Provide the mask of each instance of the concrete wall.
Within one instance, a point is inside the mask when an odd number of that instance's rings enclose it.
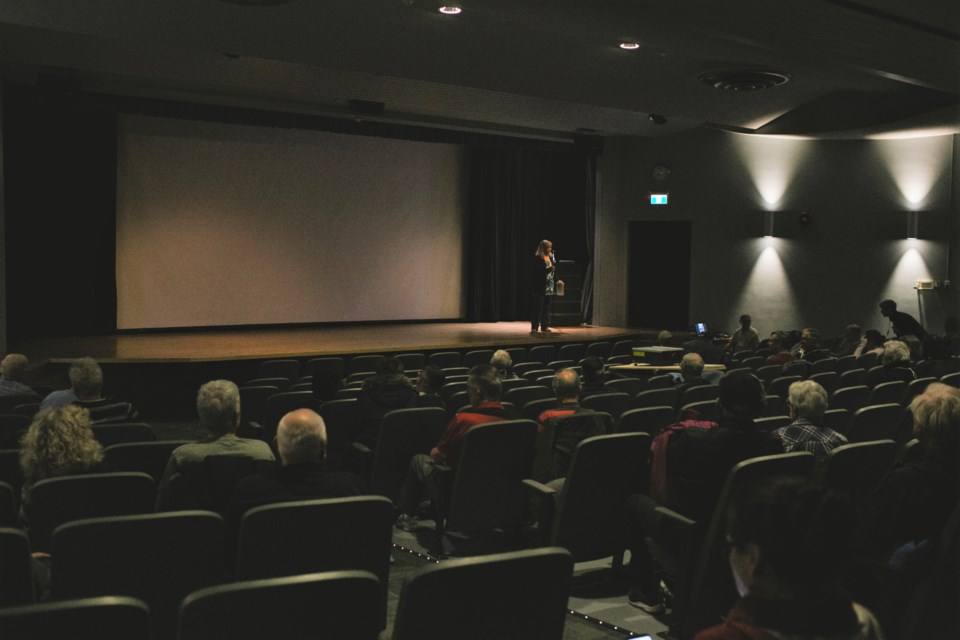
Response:
[[[621,324],[627,321],[626,267],[629,255],[627,229],[632,220],[692,220],[692,267],[690,287],[690,320],[704,320],[717,329],[733,331],[740,313],[750,313],[762,334],[772,330],[816,326],[828,334],[839,333],[851,321],[886,332],[888,323],[880,316],[876,302],[889,297],[933,330],[940,333],[944,316],[958,314],[956,246],[960,243],[956,182],[960,161],[953,136],[892,140],[822,141],[759,138],[703,129],[658,139],[617,138],[606,141],[598,206],[596,324]],[[952,287],[917,292],[916,279],[952,280]],[[662,186],[653,181],[649,172],[656,163],[666,163],[673,172]],[[650,190],[669,190],[670,205],[652,208],[647,202]],[[908,214],[918,210],[918,239],[907,239]],[[773,215],[773,237],[764,238],[765,216]],[[812,215],[808,225],[800,221],[801,211]]]

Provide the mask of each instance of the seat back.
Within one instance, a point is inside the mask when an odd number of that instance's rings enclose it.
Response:
[[[12,607],[0,609],[0,627],[6,640],[35,640],[39,638],[68,638],[80,640],[148,640],[150,636],[150,611],[147,604],[136,598],[116,596],[102,596]]]
[[[538,362],[544,365],[552,361],[556,360],[556,347],[553,345],[536,345],[528,349],[528,361],[533,362]]]
[[[837,358],[833,356],[828,356],[817,360],[812,363],[808,376],[819,373],[830,372],[837,372]]]
[[[754,419],[754,423],[758,429],[768,432],[772,432],[779,428],[787,426],[792,423],[793,420],[788,416],[768,416]]]
[[[764,383],[765,385],[769,385],[770,382],[776,378],[781,376],[783,367],[778,364],[774,364],[770,365],[765,365],[758,368],[755,373]]]
[[[425,367],[426,363],[426,355],[423,353],[403,353],[395,356],[402,364],[405,372],[409,375],[414,375]]]
[[[173,450],[190,441],[168,441],[141,442],[131,442],[112,445],[104,449],[104,460],[107,467],[116,471],[129,472],[141,472],[149,475],[158,483],[162,476]]]
[[[9,413],[0,413],[0,448],[9,449],[18,449],[20,441],[30,424],[31,420],[30,418],[21,414]]]
[[[510,356],[512,361],[515,365],[519,363],[523,363],[527,361],[527,357],[528,351],[526,347],[511,347],[506,349],[505,349]]]
[[[395,503],[399,503],[400,491],[407,474],[411,457],[418,453],[427,454],[438,441],[447,423],[448,416],[446,411],[438,407],[396,409],[385,414],[381,427],[377,449],[374,453],[370,481],[371,492],[375,494],[385,496]]]
[[[609,433],[609,429],[612,424],[612,419],[609,414],[581,409],[575,413],[551,418],[547,420],[537,438],[535,456],[529,477],[540,482],[546,482],[566,476],[575,449],[580,442],[588,438]]]
[[[766,365],[766,357],[758,356],[749,356],[751,357],[746,357],[739,360],[739,366],[749,368],[752,370],[756,370],[760,367]]]
[[[551,533],[551,544],[568,549],[577,563],[607,557],[623,547],[621,527],[624,504],[628,496],[639,493],[649,473],[650,435],[645,433],[607,434],[584,439],[576,446],[559,499]]]
[[[853,413],[867,404],[870,392],[870,388],[865,385],[859,385],[851,387],[841,387],[836,390],[830,398],[829,405],[831,409],[836,409],[841,408],[846,409],[851,413]]]
[[[49,551],[53,532],[61,524],[75,520],[105,516],[118,516],[153,512],[156,493],[155,483],[152,477],[144,473],[132,472],[107,473],[64,476],[41,480],[32,487],[29,512],[30,524],[29,532],[32,549],[36,551]]]
[[[613,418],[615,423],[619,422],[619,417],[628,409],[631,401],[631,396],[625,393],[618,393],[616,392],[591,395],[581,401],[581,406],[585,408],[610,414]]]
[[[455,471],[446,518],[446,529],[467,532],[518,527],[523,519],[526,497],[522,482],[529,475],[533,461],[537,431],[536,423],[528,420],[517,420],[481,424],[472,428],[464,439],[458,465]]]
[[[717,400],[705,400],[684,405],[680,407],[677,417],[679,420],[688,419],[694,419],[713,422],[717,422],[720,417],[720,407]]]
[[[237,484],[247,476],[265,472],[278,464],[272,460],[257,460],[251,457],[242,455],[210,455],[201,460],[184,463],[170,478],[168,490],[163,504],[159,505],[159,509],[164,511],[193,509],[213,511],[219,513],[224,512]]]
[[[767,393],[778,396],[785,401],[788,395],[788,391],[791,384],[801,381],[802,377],[798,375],[782,375],[779,377],[774,379],[767,387]]]
[[[630,404],[630,408],[638,408],[660,406],[668,406],[676,408],[679,397],[679,391],[673,387],[650,389],[641,392],[635,395]]]
[[[687,388],[682,392],[678,401],[678,407],[697,402],[708,401],[713,401],[719,399],[719,385],[707,384]]]
[[[252,422],[262,425],[265,419],[267,403],[270,397],[280,392],[280,388],[272,385],[264,385],[248,386],[247,385],[239,387],[241,406],[241,426],[246,425]]]
[[[886,404],[866,406],[854,412],[849,429],[845,435],[851,443],[888,439],[892,440],[896,438],[904,408],[895,402]]]
[[[610,392],[621,392],[633,396],[642,391],[646,388],[645,381],[639,378],[620,378],[607,381],[604,384],[604,388]]]
[[[537,421],[541,413],[550,409],[558,408],[560,402],[552,397],[550,398],[544,398],[528,402],[521,407],[520,418]]]
[[[261,362],[258,368],[257,378],[269,378],[273,377],[286,378],[292,382],[299,379],[301,367],[299,361],[295,359],[269,359]]]
[[[837,385],[838,388],[865,385],[867,378],[867,373],[866,369],[859,367],[855,367],[839,373],[839,377]]]
[[[518,387],[511,389],[503,396],[505,400],[512,402],[515,406],[522,407],[532,400],[551,399],[555,397],[554,392],[550,389],[546,387],[538,385],[528,385],[530,386]]]
[[[584,345],[585,344],[574,343],[560,345],[557,352],[557,360],[571,360],[575,362],[578,362],[586,356],[586,349]]]
[[[135,442],[147,442],[156,441],[156,434],[150,425],[146,423],[109,423],[92,425],[93,434],[96,439],[104,448],[116,444]]]
[[[914,397],[924,392],[928,385],[933,382],[937,382],[937,378],[933,377],[921,377],[923,378],[918,378],[908,383],[906,392],[903,398],[903,405],[908,406]]]
[[[845,434],[848,430],[851,412],[844,408],[833,408],[827,410],[824,415],[824,426],[840,433]]]
[[[809,380],[816,382],[822,386],[829,396],[839,386],[839,375],[834,371],[825,371],[816,373],[810,375],[808,379]]]
[[[465,380],[463,381],[455,381],[447,382],[439,389],[438,393],[446,402],[455,394],[466,390],[467,384]],[[528,382],[524,381],[524,384],[528,386]]]
[[[646,390],[652,390],[670,388],[674,386],[675,382],[674,378],[670,373],[652,376],[646,380]]]
[[[343,379],[345,376],[345,363],[343,357],[320,357],[318,358],[312,358],[307,361],[302,372],[304,376],[312,376],[321,372],[332,372],[339,378]]]
[[[599,341],[588,344],[586,347],[585,357],[598,357],[605,361],[611,354],[613,344],[607,341]]]
[[[339,399],[323,403],[317,411],[324,420],[326,426],[328,455],[344,451],[350,443],[355,440],[359,432],[357,401],[354,397],[349,399]]]
[[[676,413],[673,407],[667,406],[659,407],[644,407],[625,411],[621,416],[617,431],[620,433],[643,432],[653,435],[658,433],[674,421]]]
[[[462,366],[470,368],[477,365],[482,365],[489,364],[495,351],[491,349],[482,349],[469,351],[464,354],[462,360]]]
[[[848,493],[853,499],[853,505],[862,504],[862,500],[870,494],[893,464],[899,449],[893,440],[877,440],[877,441],[853,443],[839,446],[830,451],[826,459],[823,483],[827,488]]]
[[[869,405],[892,403],[902,404],[907,390],[907,383],[903,381],[891,381],[878,384],[872,389],[868,402]]]
[[[450,560],[427,567],[416,575],[402,588],[391,640],[448,640],[457,635],[455,630],[462,628],[469,637],[514,640],[561,640],[567,613],[566,607],[572,577],[573,561],[566,549],[548,548],[537,549]]]
[[[782,370],[781,377],[798,376],[805,378],[810,374],[812,367],[811,362],[804,360],[796,360],[785,363]]]
[[[376,609],[381,629],[386,623],[387,590],[394,515],[393,504],[381,495],[300,501],[266,505],[249,510],[243,517],[240,528],[236,575],[239,580],[287,576],[325,571],[354,570],[367,570],[377,577],[380,606]]]
[[[19,526],[17,515],[17,500],[12,486],[7,483],[0,481],[0,527],[12,527]]]
[[[19,462],[20,449],[0,449],[0,481],[10,485],[13,490],[16,508],[19,508],[19,500],[21,489],[23,482],[22,470]]]
[[[280,640],[297,640],[311,637],[350,640],[368,640],[376,638],[381,628],[377,610],[378,597],[382,587],[376,576],[366,571],[333,571],[285,577],[244,581],[204,588],[187,596],[181,605],[179,619],[179,640],[259,640],[265,638]]]
[[[25,532],[19,528],[2,526],[0,530],[0,584],[0,608],[8,606],[31,604],[35,601],[31,562],[31,551],[29,541]],[[0,616],[0,630],[6,630]]]
[[[370,373],[375,372],[378,364],[383,356],[379,354],[360,354],[352,357],[349,361],[347,371],[348,375],[352,375],[360,373]]]
[[[444,352],[435,352],[430,354],[427,359],[427,364],[437,366],[443,369],[457,367],[461,367],[461,353],[454,351],[446,351]]]
[[[51,580],[53,597],[57,599],[110,595],[133,596],[149,604],[155,637],[170,637],[175,626],[179,605],[187,594],[220,581],[223,576],[223,521],[219,515],[205,511],[183,511],[171,513],[86,519],[68,523],[58,528],[53,534],[53,552],[55,559]]]

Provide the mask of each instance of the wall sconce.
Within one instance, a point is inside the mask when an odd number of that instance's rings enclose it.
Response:
[[[764,211],[764,226],[763,237],[773,237],[774,233],[774,211]]]
[[[918,229],[919,211],[907,211],[907,239],[916,239],[918,236]]]

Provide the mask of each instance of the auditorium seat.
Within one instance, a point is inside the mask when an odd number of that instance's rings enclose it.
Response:
[[[879,364],[880,357],[878,353],[865,353],[858,357],[857,358],[857,367],[868,370]]]
[[[553,360],[547,363],[547,368],[555,372],[565,369],[572,368],[578,366],[575,360],[568,359],[556,359],[558,360]]]
[[[845,492],[851,496],[854,505],[859,504],[870,495],[893,464],[899,449],[893,440],[884,439],[864,442],[856,442],[835,447],[827,456],[824,468],[823,485],[831,489]]]
[[[579,343],[567,343],[559,346],[557,353],[557,360],[569,360],[576,363],[583,359],[586,355],[586,349],[584,345]]]
[[[331,372],[341,379],[345,378],[345,365],[343,357],[319,357],[309,359],[303,367],[302,374],[304,377],[311,376],[324,372]]]
[[[587,345],[585,357],[598,357],[605,361],[611,355],[612,345],[609,341],[597,341]]]
[[[867,403],[871,405],[890,403],[902,404],[907,390],[907,383],[903,381],[892,381],[880,383],[874,386]]]
[[[462,360],[462,366],[470,368],[480,365],[490,364],[490,361],[495,351],[491,349],[483,349],[481,350],[473,350],[465,353]]]
[[[443,352],[435,352],[430,354],[427,359],[427,364],[440,367],[442,369],[461,366],[461,356],[459,352],[453,351],[445,351]]]
[[[744,367],[756,371],[761,367],[766,365],[766,358],[761,356],[751,356],[739,361],[740,362],[734,361],[732,366],[739,367]]]
[[[380,361],[383,356],[382,354],[363,354],[353,356],[349,361],[347,369],[348,376],[359,373],[371,372],[375,372]]]
[[[945,375],[940,378],[940,382],[960,389],[960,372],[956,372]]]
[[[634,396],[646,389],[645,381],[639,378],[620,378],[606,381],[603,386],[610,392],[617,392],[626,393],[631,396]]]
[[[790,385],[803,379],[801,375],[782,375],[779,377],[774,379],[767,387],[767,393],[770,394],[779,396],[782,400],[786,401]]]
[[[621,340],[614,343],[610,355],[611,357],[624,356],[628,356],[632,358],[634,342],[633,340]]]
[[[282,377],[266,377],[262,378],[256,378],[249,380],[242,385],[244,387],[257,387],[270,386],[275,387],[282,391],[284,391],[288,389],[292,381],[290,378]]]
[[[299,362],[295,359],[271,359],[261,362],[258,368],[257,378],[285,378],[291,381],[295,381],[299,379],[301,375],[301,367]]]
[[[339,399],[323,403],[317,411],[323,419],[326,426],[328,455],[327,463],[330,468],[342,468],[345,463],[344,456],[348,446],[354,441],[359,434],[360,425],[358,418],[357,399]]]
[[[395,356],[402,364],[405,372],[412,377],[416,375],[421,370],[426,366],[426,355],[422,353],[403,353]]]
[[[828,396],[839,387],[839,375],[834,371],[823,371],[825,372],[814,373],[809,376],[808,380],[816,382],[827,392]]]
[[[12,607],[0,609],[0,629],[5,640],[69,639],[74,640],[150,640],[150,610],[146,603],[136,598],[117,596],[101,596],[103,597],[75,599]]]
[[[782,427],[790,425],[794,420],[788,416],[782,415],[778,415],[776,416],[771,416],[756,418],[753,421],[757,428],[763,431],[772,432]]]
[[[207,510],[223,514],[238,482],[249,475],[265,473],[279,464],[272,460],[256,460],[248,456],[236,455],[208,455],[202,460],[185,463],[170,477],[166,493],[161,495],[157,505],[157,511],[174,511],[194,509]]]
[[[38,398],[37,395],[31,394],[20,394],[16,395],[12,395],[0,396],[0,414],[11,413],[13,409],[19,405],[33,403],[37,402]]]
[[[525,406],[529,401],[550,398],[554,398],[554,393],[549,389],[543,386],[537,385],[513,388],[503,395],[503,399],[511,402],[516,406],[521,407]]]
[[[817,360],[812,363],[808,376],[814,374],[830,372],[837,372],[837,357],[829,356]]]
[[[603,393],[591,395],[581,400],[580,404],[583,408],[610,414],[616,423],[621,415],[630,408],[631,396],[625,393],[615,392],[611,393]]]
[[[679,390],[674,387],[667,387],[656,389],[649,389],[636,394],[630,402],[630,408],[638,408],[660,406],[669,406],[676,408],[679,397]]]
[[[19,509],[19,502],[20,492],[23,482],[22,472],[19,461],[19,449],[0,449],[0,481],[10,485],[14,491],[15,501]]]
[[[646,389],[650,390],[667,388],[671,388],[675,385],[674,377],[669,374],[661,374],[663,375],[658,375],[648,378],[646,382]]]
[[[17,499],[12,486],[4,482],[0,481],[0,527],[15,527],[20,525],[17,518]]]
[[[677,420],[692,419],[714,422],[720,421],[720,407],[717,400],[706,400],[686,404],[681,406],[678,411]]]
[[[557,408],[559,404],[555,397],[550,397],[546,398],[542,398],[530,401],[520,407],[520,418],[537,421],[541,413],[548,410]]]
[[[21,414],[7,413],[0,413],[0,448],[7,449],[18,449],[20,440],[27,430],[31,422],[30,418]]]
[[[515,368],[517,364],[518,364],[527,362],[528,352],[527,347],[510,347],[505,349],[510,356]]]
[[[837,358],[835,371],[839,374],[842,374],[847,371],[854,368],[858,368],[857,357],[853,355],[845,355]]]
[[[923,393],[928,385],[933,382],[937,382],[937,378],[933,377],[922,377],[909,382],[903,400],[903,405],[908,406],[914,397]]]
[[[492,639],[562,640],[567,614],[567,602],[572,581],[573,561],[568,551],[560,548],[549,547],[537,549],[495,554],[472,558],[453,559],[426,567],[418,572],[404,585],[400,595],[395,622],[387,632],[381,635],[382,640],[451,640],[459,635],[456,630],[461,629],[466,637]]]
[[[466,381],[461,382],[448,382],[439,389],[438,394],[447,402],[454,394],[466,390]],[[530,384],[525,381],[524,380],[525,385]]]
[[[540,368],[528,369],[522,375],[522,377],[534,383],[537,379],[544,377],[552,377],[556,373],[553,369],[543,368],[543,365],[539,365]]]
[[[273,395],[280,392],[280,387],[271,385],[262,385],[252,386],[244,385],[239,388],[241,407],[241,426],[251,424],[262,426],[266,413],[266,407],[268,399]]]
[[[829,408],[824,414],[824,426],[840,433],[846,433],[852,412],[845,408]]]
[[[552,388],[552,385],[555,378],[554,375],[545,375],[539,377],[532,381],[534,384],[548,388]]]
[[[617,433],[644,432],[655,435],[674,422],[676,414],[675,408],[671,406],[655,406],[630,409],[624,412],[620,417],[617,429]]]
[[[381,585],[376,576],[367,571],[333,571],[284,577],[244,581],[204,588],[188,595],[183,601],[179,615],[179,640],[299,640],[305,638],[335,638],[339,640],[375,640],[382,626],[378,621],[378,601]]]
[[[566,476],[577,445],[585,439],[611,433],[614,419],[608,414],[594,411],[580,411],[572,414],[554,417],[547,420],[537,437],[534,460],[528,478],[538,483],[546,483]]]
[[[528,349],[528,361],[533,362],[538,362],[544,365],[556,359],[556,347],[553,345],[536,345]]]
[[[15,525],[11,526],[0,526],[0,568],[0,610],[7,606],[33,604],[35,599],[31,562],[31,550],[27,534],[21,529]],[[0,631],[5,631],[2,621],[0,617]]]
[[[104,464],[113,471],[130,472],[141,472],[149,475],[158,483],[162,476],[173,450],[182,445],[191,442],[186,440],[168,441],[140,442],[120,443],[104,448]]]
[[[13,413],[26,416],[31,419],[38,413],[40,406],[40,402],[30,402],[28,403],[19,404],[12,408]]]
[[[781,375],[783,367],[777,363],[772,365],[764,365],[756,369],[755,374],[763,381],[765,385],[769,385],[770,382]]]
[[[141,422],[131,423],[117,423],[95,424],[91,426],[95,438],[104,448],[116,444],[138,442],[149,442],[156,441],[157,437],[153,429],[149,424]]]
[[[837,387],[840,388],[852,386],[866,385],[867,375],[866,369],[859,367],[855,367],[844,371],[840,372]]]
[[[843,408],[852,413],[866,405],[869,399],[870,389],[865,385],[860,385],[849,387],[840,387],[832,394],[829,400],[829,408],[834,409]]]
[[[848,430],[845,434],[850,443],[890,439],[891,441],[896,437],[904,411],[903,407],[895,402],[883,404],[866,406],[854,412]]]
[[[530,386],[530,381],[521,377],[516,378],[510,378],[501,381],[501,396],[504,397],[507,392],[512,389],[524,386]]]
[[[710,384],[685,388],[678,400],[678,406],[683,406],[695,402],[699,402],[707,400],[717,400],[719,397],[719,385]]]

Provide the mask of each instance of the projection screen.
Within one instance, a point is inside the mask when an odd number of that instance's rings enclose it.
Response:
[[[119,121],[116,242],[117,326],[122,329],[367,321],[450,319],[464,317],[463,271],[465,159],[463,149],[457,145],[125,115]]]

